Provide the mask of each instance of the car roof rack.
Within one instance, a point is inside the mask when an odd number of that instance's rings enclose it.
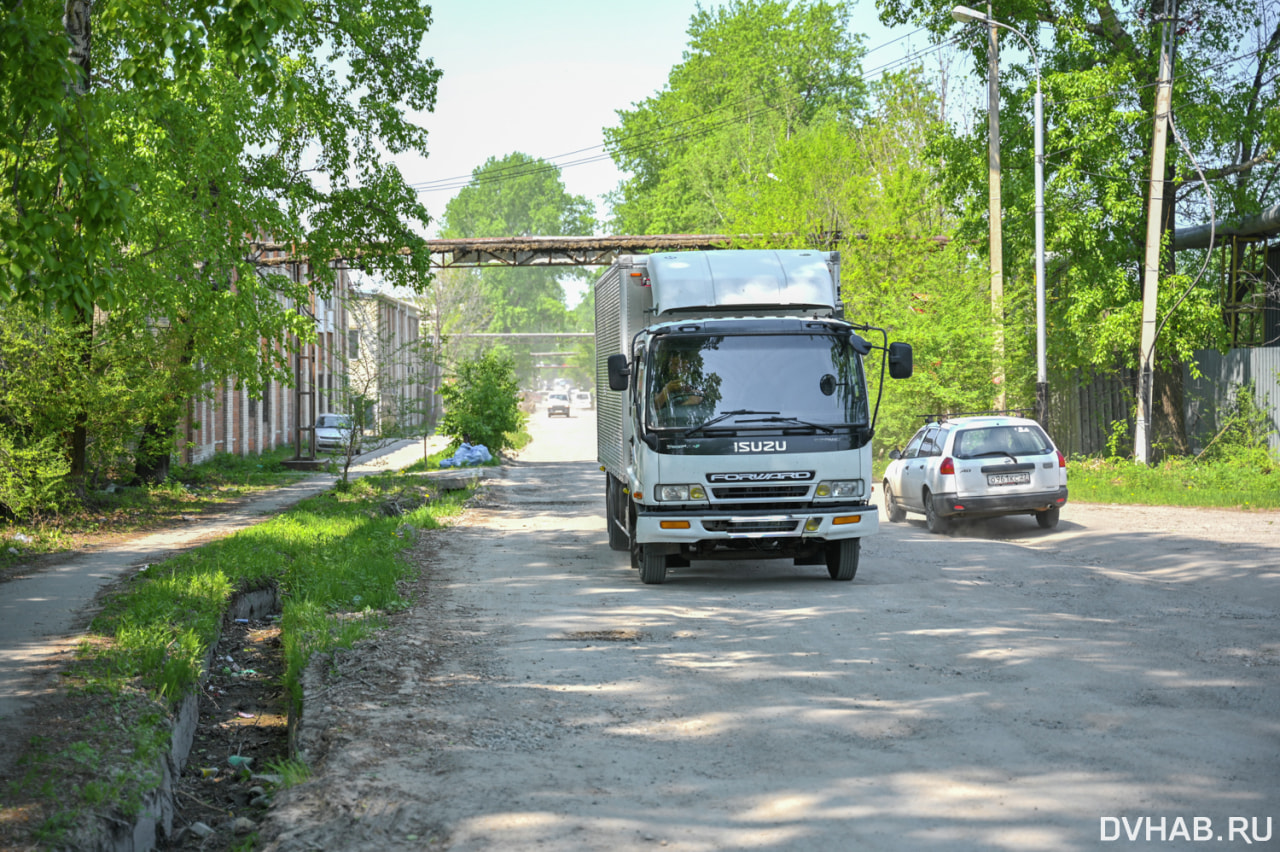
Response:
[[[961,417],[990,416],[1003,416],[1026,417],[1033,414],[1033,409],[1017,409],[993,410],[969,412],[929,413],[915,415],[923,418],[926,424],[934,422],[942,423],[950,419]]]

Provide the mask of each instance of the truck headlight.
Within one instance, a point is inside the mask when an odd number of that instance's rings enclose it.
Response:
[[[706,493],[702,486],[694,484],[695,485],[659,485],[657,489],[658,500],[666,502],[679,502],[691,500],[706,500]]]
[[[818,484],[815,491],[815,496],[822,498],[859,498],[865,496],[865,480],[849,480],[825,481]]]

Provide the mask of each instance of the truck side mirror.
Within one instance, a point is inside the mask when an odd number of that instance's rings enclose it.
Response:
[[[890,376],[895,379],[909,378],[913,373],[913,354],[911,345],[907,343],[895,342],[888,345],[888,365]]]
[[[615,354],[608,357],[607,362],[608,379],[610,389],[616,391],[623,391],[627,389],[630,372],[625,354]]]

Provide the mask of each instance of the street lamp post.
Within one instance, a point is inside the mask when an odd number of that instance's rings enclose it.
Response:
[[[1036,89],[1034,103],[1035,185],[1035,251],[1037,378],[1036,391],[1036,418],[1044,424],[1047,415],[1048,395],[1045,324],[1045,280],[1043,146],[1043,109],[1040,67],[1034,45],[1020,30],[996,20],[988,15],[964,6],[954,6],[951,16],[960,23],[978,22],[1006,29],[1018,36],[1026,44],[1033,60],[1036,78]]]

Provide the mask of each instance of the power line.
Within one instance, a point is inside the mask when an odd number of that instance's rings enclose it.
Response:
[[[734,124],[748,122],[760,116],[803,101],[801,97],[792,97],[774,105],[764,104],[741,115],[730,115],[711,124],[704,123],[709,115],[739,107],[757,100],[756,95],[722,103],[696,116],[672,122],[661,127],[640,131],[607,143],[585,147],[526,163],[515,164],[490,170],[478,178],[474,173],[412,184],[408,185],[419,194],[444,191],[453,192],[474,185],[482,185],[547,173],[559,173],[568,168],[611,160],[613,156],[605,148],[652,137],[660,137],[665,143],[685,141],[709,134]],[[965,40],[962,33],[926,47],[862,72],[859,77],[865,82],[918,63],[923,59],[949,48],[958,46]],[[1093,95],[1062,100],[1046,98],[1046,103],[1057,107],[1109,98],[1131,97],[1145,89],[1154,89],[1155,83],[1123,90],[1112,89]],[[1265,48],[1228,58],[1209,66],[1205,70],[1221,68],[1265,53]],[[921,28],[865,51],[864,57],[926,31]],[[672,135],[672,130],[691,124],[690,130]]]
[[[529,163],[511,165],[491,170],[480,177],[471,174],[409,184],[418,193],[460,190],[468,186],[497,182],[529,175],[534,175],[613,159],[612,154],[605,151],[606,144],[586,147]],[[722,103],[696,116],[670,123],[659,128],[645,130],[614,140],[613,145],[661,135],[664,142],[680,141],[711,133],[724,127],[752,119],[781,107],[803,102],[801,98],[793,97],[773,106],[765,105],[744,115],[732,115],[711,125],[703,124],[709,115],[742,106],[758,99],[754,96]],[[920,59],[958,43],[959,38],[954,38],[925,48],[861,73],[860,78],[865,81],[916,62]],[[922,28],[866,51],[866,55],[923,32]],[[675,136],[669,135],[670,131],[683,125],[692,125],[698,123],[692,130]],[[587,153],[593,150],[601,153],[564,162],[557,162],[564,158]]]

